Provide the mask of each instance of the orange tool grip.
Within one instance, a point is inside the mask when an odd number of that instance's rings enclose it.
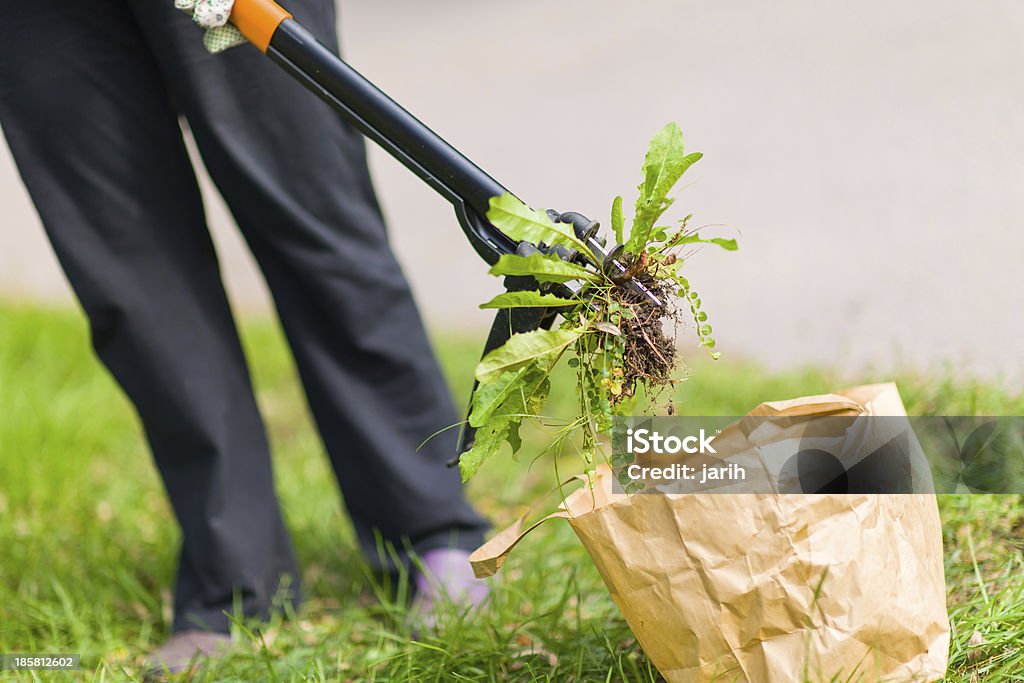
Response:
[[[266,52],[273,36],[280,24],[286,20],[291,19],[292,15],[272,0],[235,0],[230,20],[246,38],[262,52]]]

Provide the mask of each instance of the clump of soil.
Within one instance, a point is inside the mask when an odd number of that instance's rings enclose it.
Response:
[[[666,323],[679,324],[679,311],[671,304],[675,297],[675,291],[646,271],[632,273],[633,278],[653,293],[663,302],[658,306],[642,294],[622,285],[616,285],[611,290],[612,300],[620,304],[621,308],[632,312],[632,317],[622,316],[619,325],[624,341],[622,392],[613,402],[634,394],[637,382],[646,386],[649,392],[673,383],[673,374],[678,361],[675,340],[665,332]]]

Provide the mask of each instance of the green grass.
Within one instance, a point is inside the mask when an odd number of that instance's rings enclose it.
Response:
[[[167,637],[177,532],[131,407],[89,352],[86,326],[79,313],[0,303],[0,652],[81,652],[85,669],[76,674],[20,674],[24,680],[135,680],[142,654]],[[244,338],[275,451],[279,492],[303,567],[310,599],[297,614],[278,619],[257,632],[238,627],[245,644],[229,659],[204,671],[194,680],[342,680],[421,681],[461,680],[654,681],[657,676],[624,625],[589,559],[566,524],[553,523],[521,546],[503,571],[491,608],[470,618],[450,617],[440,635],[413,640],[404,624],[403,603],[371,577],[359,557],[320,443],[311,427],[283,340],[272,324],[255,320],[244,326]],[[954,635],[948,681],[1021,680],[1024,670],[1024,592],[1021,553],[1024,519],[1018,496],[941,496],[950,610]],[[677,406],[689,414],[741,414],[761,401],[826,391],[874,377],[842,377],[814,369],[773,374],[727,357],[716,365],[698,363],[691,380],[680,387]],[[957,380],[952,369],[925,376],[897,378],[911,414],[1024,414],[1024,398],[999,387]],[[508,523],[554,481],[550,461],[516,462],[508,458],[486,465],[469,489],[472,498],[498,525]],[[464,403],[481,339],[437,339],[438,349],[460,404]],[[553,402],[566,406],[570,393],[558,387]],[[525,451],[538,450],[536,432]],[[984,644],[968,644],[976,631]]]

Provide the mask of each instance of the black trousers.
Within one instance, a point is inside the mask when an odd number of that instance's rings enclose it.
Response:
[[[204,53],[201,31],[168,0],[36,0],[11,4],[0,21],[0,124],[59,259],[89,319],[94,349],[135,405],[183,533],[174,628],[227,629],[233,596],[240,596],[247,615],[265,614],[285,574],[297,580],[295,560],[274,492],[268,445],[177,119],[186,117],[207,167],[235,217],[268,282],[314,415],[362,546],[371,563],[377,558],[375,536],[422,551],[449,544],[469,549],[481,541],[485,524],[464,500],[456,471],[444,467],[454,448],[454,429],[415,449],[427,436],[458,421],[406,281],[391,251],[367,169],[362,136],[248,45],[214,56]],[[326,44],[337,47],[333,0],[295,0],[284,4]]]

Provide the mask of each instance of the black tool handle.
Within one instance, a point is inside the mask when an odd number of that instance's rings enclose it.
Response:
[[[476,251],[489,263],[494,263],[501,254],[515,253],[517,243],[486,221],[490,198],[508,193],[505,188],[322,44],[315,37],[293,20],[287,19],[277,26],[265,53],[292,76],[317,95],[454,205],[461,224]]]

